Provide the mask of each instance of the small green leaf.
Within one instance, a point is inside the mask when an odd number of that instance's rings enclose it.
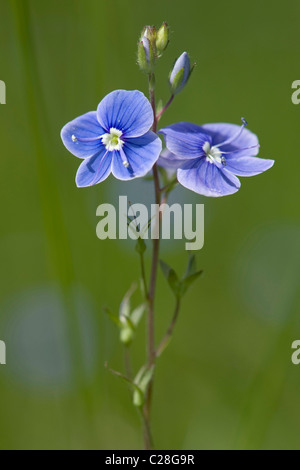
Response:
[[[120,328],[122,325],[120,318],[109,310],[108,308],[104,308],[104,311],[112,321],[114,323]]]
[[[141,390],[143,392],[146,394],[148,387],[153,377],[155,368],[153,365],[150,369],[146,370],[146,371],[143,376],[138,385],[138,386]]]
[[[124,318],[130,317],[131,297],[135,292],[137,288],[137,285],[134,283],[128,291],[124,297],[121,303],[119,313],[119,317],[121,321],[122,323]]]
[[[177,298],[180,294],[180,282],[178,277],[174,269],[169,266],[168,264],[161,260],[160,263],[161,268],[164,275],[171,289]]]
[[[121,327],[120,337],[120,341],[127,346],[129,346],[132,342],[134,338],[136,329],[130,317],[126,316],[122,316],[121,319],[122,326]]]
[[[185,277],[186,278],[191,275],[196,273],[197,269],[197,263],[196,256],[190,254],[189,259],[189,260]]]
[[[156,108],[156,112],[158,116],[159,115],[163,109],[164,107],[163,101],[164,100],[160,99],[157,104]]]
[[[145,366],[142,366],[141,368],[134,379],[134,384],[138,385],[140,383],[141,379],[143,376],[146,370],[147,370],[147,366],[143,365]]]
[[[137,327],[141,320],[143,316],[146,309],[146,304],[142,304],[134,310],[131,314],[131,320],[135,328]]]
[[[202,270],[192,274],[184,279],[183,280],[181,283],[181,296],[184,296],[187,291],[196,280],[200,278],[203,274],[203,270]]]
[[[153,377],[155,367],[153,366],[149,369],[145,366],[143,366],[138,373],[134,381],[134,385],[135,384],[137,388],[134,392],[133,397],[133,402],[136,407],[142,407],[145,401],[146,394],[148,389],[148,387]]]
[[[170,182],[169,172],[165,169],[162,167],[158,167],[159,172],[162,178],[163,186],[167,186]]]
[[[131,387],[134,392],[137,392],[142,393],[142,392],[136,383],[133,382],[128,378],[121,373],[112,369],[109,368],[107,362],[104,367],[113,375]]]

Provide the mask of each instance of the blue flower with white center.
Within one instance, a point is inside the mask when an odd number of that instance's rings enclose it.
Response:
[[[185,187],[199,194],[209,197],[220,197],[236,193],[240,189],[241,184],[237,176],[247,177],[257,175],[269,169],[274,165],[274,161],[255,157],[259,154],[259,144],[257,136],[253,133],[246,129],[247,122],[242,118],[243,125],[241,127],[231,124],[219,123],[200,126],[191,123],[183,122],[172,125],[160,130],[160,133],[164,135],[167,149],[163,151],[158,163],[164,168],[176,170],[179,183]]]
[[[156,134],[149,130],[153,124],[154,118],[152,107],[143,93],[136,91],[117,90],[106,96],[99,105],[97,111],[88,113],[70,122],[62,129],[61,138],[66,148],[75,156],[84,160],[80,166],[76,178],[77,187],[86,187],[95,185],[103,181],[112,173],[117,179],[125,181],[144,176],[150,171],[158,159],[162,146],[161,141]]]

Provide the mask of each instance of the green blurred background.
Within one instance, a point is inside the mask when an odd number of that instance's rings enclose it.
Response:
[[[158,449],[299,449],[299,402],[300,370],[291,363],[291,343],[300,337],[299,302],[300,249],[299,184],[300,159],[298,147],[300,108],[291,103],[291,83],[299,77],[299,0],[203,2],[196,0],[63,0],[0,0],[1,62],[0,77],[7,85],[7,105],[0,108],[1,157],[0,308],[0,338],[6,342],[8,366],[0,366],[0,449],[137,449],[142,447],[140,423],[125,386],[104,369],[105,360],[115,369],[122,368],[122,354],[117,332],[102,312],[105,305],[116,311],[123,295],[138,275],[139,262],[131,242],[99,241],[95,235],[97,205],[127,194],[137,202],[153,197],[150,183],[133,182],[125,185],[112,179],[94,188],[79,191],[73,182],[79,161],[67,152],[60,141],[60,128],[74,117],[94,109],[105,94],[118,88],[146,90],[146,80],[135,65],[136,42],[144,25],[168,22],[172,30],[171,43],[157,70],[159,96],[168,99],[167,75],[175,58],[186,49],[198,65],[190,83],[161,122],[165,125],[182,119],[197,122],[239,122],[242,115],[261,139],[261,156],[276,159],[276,167],[264,175],[244,180],[238,195],[218,200],[203,199],[179,188],[173,200],[204,202],[206,214],[206,245],[198,255],[199,266],[205,270],[205,277],[187,294],[174,340],[157,368],[153,415],[153,431]],[[173,308],[173,298],[160,274],[157,307],[157,337],[165,331]],[[184,269],[187,259],[183,244],[164,244],[162,257],[179,271]],[[135,368],[140,367],[144,361],[143,325],[133,351]]]

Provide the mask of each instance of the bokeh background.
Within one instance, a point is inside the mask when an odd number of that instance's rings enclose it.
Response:
[[[161,360],[156,375],[153,417],[153,431],[158,449],[300,449],[299,367],[291,364],[291,343],[300,337],[299,302],[300,249],[299,184],[300,157],[298,148],[300,108],[291,103],[291,83],[299,77],[299,1],[250,1],[202,2],[198,0],[71,0],[44,2],[37,0],[0,0],[1,62],[0,77],[7,85],[7,104],[0,107],[1,162],[0,301],[0,337],[7,345],[7,366],[0,366],[0,449],[138,449],[142,447],[139,417],[133,409],[127,387],[104,369],[105,360],[116,370],[124,366],[117,332],[103,312],[105,305],[116,311],[125,292],[137,278],[139,266],[133,243],[114,241],[99,242],[95,235],[97,205],[115,201],[120,193],[138,202],[153,198],[150,183],[133,182],[125,185],[111,179],[99,186],[79,191],[73,182],[79,161],[67,152],[60,141],[60,129],[68,120],[95,108],[105,94],[118,88],[147,90],[146,79],[136,67],[136,43],[144,24],[170,23],[172,33],[170,47],[158,67],[158,95],[166,101],[168,97],[167,76],[175,58],[186,49],[198,64],[188,87],[178,97],[161,124],[184,120],[200,123],[221,121],[239,123],[242,115],[261,139],[261,156],[276,159],[276,167],[264,175],[244,180],[238,195],[218,200],[203,199],[181,188],[174,196],[175,200],[206,203],[206,247],[197,254],[198,265],[205,270],[205,276],[187,295],[173,342]],[[160,274],[157,305],[157,338],[164,333],[173,309],[173,298]],[[182,272],[188,260],[183,243],[164,243],[162,258]],[[135,369],[144,362],[143,325],[133,351]]]

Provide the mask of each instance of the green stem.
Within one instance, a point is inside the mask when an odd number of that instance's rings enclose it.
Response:
[[[130,352],[130,348],[127,346],[125,346],[124,349],[124,359],[126,376],[131,380],[133,377],[132,369],[131,364]]]
[[[150,425],[150,421],[148,420],[144,410],[142,410],[141,413],[144,431],[144,445],[146,450],[150,450],[153,449],[153,442]]]
[[[141,252],[140,257],[141,275],[143,284],[144,294],[147,301],[148,301],[148,289],[146,273],[145,264],[144,254],[142,253]]]
[[[168,329],[166,333],[158,347],[156,351],[156,356],[157,358],[161,356],[161,355],[168,345],[170,341],[175,327],[177,322],[180,310],[181,304],[181,303],[180,299],[177,299],[174,314],[172,320]]]
[[[168,194],[173,187],[178,183],[177,176],[172,180],[172,181],[162,188],[161,189],[161,193],[165,193]]]
[[[172,95],[168,102],[167,103],[157,116],[156,115],[157,123],[161,118],[162,116],[172,103],[175,97],[175,95]]]
[[[148,296],[148,358],[148,364],[149,368],[155,365],[156,358],[155,341],[155,303],[156,285],[159,257],[160,241],[159,237],[153,241],[152,265],[149,291]],[[151,412],[153,389],[153,378],[149,384],[146,402],[143,411],[144,422],[145,426],[145,446],[146,450],[151,450],[153,446],[151,435]],[[149,74],[149,84],[150,100],[153,111],[154,120],[152,129],[156,134],[157,130],[156,105],[155,96],[155,78],[154,74]],[[153,172],[155,193],[155,201],[158,206],[161,202],[161,196],[159,176],[156,163],[153,168]],[[156,218],[156,224],[160,223],[159,218]]]

